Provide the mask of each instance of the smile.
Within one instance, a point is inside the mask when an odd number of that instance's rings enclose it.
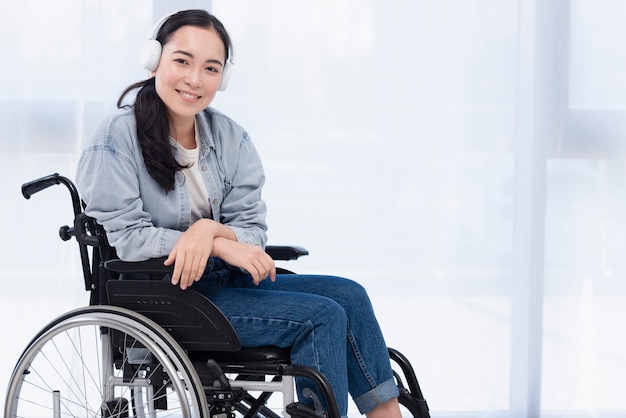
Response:
[[[183,98],[191,100],[196,100],[200,99],[201,96],[191,94],[191,93],[186,92],[182,91],[178,91],[179,95],[181,95]]]

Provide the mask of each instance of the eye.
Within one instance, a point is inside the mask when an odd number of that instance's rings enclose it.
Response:
[[[207,66],[205,69],[206,71],[214,73],[218,73],[220,72],[220,68],[216,66]]]
[[[188,61],[186,59],[182,58],[176,58],[174,61],[182,65],[184,65],[188,64]]]

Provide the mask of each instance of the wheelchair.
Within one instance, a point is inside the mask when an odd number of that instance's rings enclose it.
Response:
[[[211,418],[255,417],[262,418],[293,417],[340,418],[333,392],[323,375],[311,368],[289,363],[289,350],[275,347],[242,348],[237,335],[225,316],[210,300],[192,289],[183,291],[164,280],[118,280],[121,274],[132,273],[162,274],[168,271],[161,259],[138,262],[123,262],[115,257],[115,251],[108,243],[102,227],[84,213],[78,191],[71,180],[56,173],[21,185],[25,199],[53,185],[65,185],[70,192],[74,213],[73,226],[61,226],[59,233],[62,240],[77,239],[86,291],[90,292],[89,306],[67,312],[47,324],[29,343],[18,360],[8,385],[4,418],[45,416],[57,418],[71,416],[112,418],[173,416]],[[389,348],[395,379],[400,390],[399,400],[404,416],[429,418],[429,410],[410,363],[399,351]],[[309,253],[301,247],[268,246],[266,251],[276,260],[294,260]],[[296,378],[310,379],[318,389],[321,399],[311,391],[303,393],[311,401],[304,403],[294,398]],[[276,393],[282,393],[281,401],[269,398]],[[277,273],[290,272],[279,267]]]

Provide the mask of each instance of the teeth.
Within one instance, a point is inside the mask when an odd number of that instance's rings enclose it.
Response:
[[[188,98],[195,99],[199,98],[199,96],[189,94],[189,93],[184,92],[180,92],[181,95]]]

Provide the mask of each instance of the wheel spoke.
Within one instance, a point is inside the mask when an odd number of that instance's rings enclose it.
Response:
[[[173,415],[187,417],[200,417],[207,408],[201,383],[184,352],[160,327],[135,313],[118,308],[108,307],[93,307],[81,309],[51,322],[27,347],[16,367],[10,383],[4,417],[36,416],[87,417],[118,416],[122,413],[139,417],[161,418]],[[114,346],[109,331],[119,334],[120,349]],[[157,409],[155,405],[167,407],[167,410]]]

